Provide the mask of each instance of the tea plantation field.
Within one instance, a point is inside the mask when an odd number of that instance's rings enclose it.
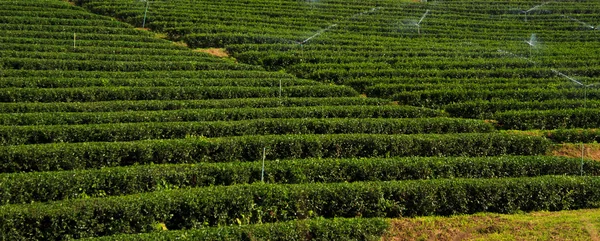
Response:
[[[600,140],[600,91],[595,83],[600,82],[600,1],[571,0],[544,2],[529,0],[480,1],[448,0],[443,1],[235,0],[225,1],[153,0],[0,0],[0,240],[236,240],[379,240],[387,235],[393,218],[466,214],[570,210],[600,207],[600,163],[591,159],[551,156],[561,143],[594,143]],[[216,57],[205,52],[223,48],[230,57]]]

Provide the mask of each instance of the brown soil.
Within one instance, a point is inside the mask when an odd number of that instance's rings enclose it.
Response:
[[[210,48],[206,49],[196,49],[192,51],[198,52],[207,53],[214,56],[218,57],[223,58],[229,57],[228,53],[222,48]]]
[[[581,144],[562,144],[557,147],[552,153],[553,156],[577,157],[581,157]],[[584,158],[594,160],[600,161],[600,145],[596,144],[584,144]]]

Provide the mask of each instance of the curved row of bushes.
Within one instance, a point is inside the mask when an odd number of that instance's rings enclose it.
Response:
[[[267,162],[264,167],[264,181],[268,183],[289,184],[350,182],[456,178],[488,178],[525,177],[547,175],[580,175],[582,164],[585,175],[600,176],[600,162],[589,160],[582,161],[578,158],[572,158],[541,156],[505,156],[501,157],[417,157],[333,159],[299,159]],[[83,170],[0,174],[0,205],[8,204],[56,201],[66,199],[115,196],[193,187],[214,186],[225,186],[261,182],[262,162],[252,162],[203,163],[189,164],[137,165],[126,167],[103,168],[96,170]]]

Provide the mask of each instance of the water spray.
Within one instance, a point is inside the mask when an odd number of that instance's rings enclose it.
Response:
[[[430,10],[428,9],[422,16],[419,21],[414,25],[416,25],[418,30],[418,34],[420,35],[421,33],[420,29],[421,29],[420,25],[429,13]]]
[[[324,29],[319,30],[318,32],[308,38],[303,41],[299,42],[300,45],[302,45],[314,38],[331,29],[338,26],[337,24],[333,24]]]
[[[534,64],[536,64],[538,63],[528,58],[515,54],[511,52],[500,49],[498,49],[498,52],[503,53],[501,54],[507,55],[518,58],[522,59]]]
[[[584,26],[593,30],[598,30],[600,26],[599,27],[595,27],[585,22],[581,21],[578,19],[565,15],[560,15],[563,17],[570,19],[570,20],[578,23]]]
[[[524,14],[525,14],[525,22],[527,22],[527,15],[532,11],[537,10],[537,9],[550,3],[554,1],[547,1],[549,2],[545,2],[539,5],[533,7],[527,10],[522,10],[521,13]]]
[[[579,86],[584,88],[584,111],[587,107],[587,89],[591,87],[599,85],[600,83],[589,84],[585,84],[555,69],[551,69],[554,73],[571,81]],[[582,141],[581,146],[581,156],[580,175],[584,176],[583,175],[583,167],[584,163],[585,147]]]
[[[535,47],[537,43],[537,39],[535,34],[531,34],[529,41],[526,40],[525,42],[532,47]]]
[[[314,38],[338,26],[338,24],[333,24],[325,28],[320,30],[313,35],[306,39],[302,41],[296,43],[301,45],[302,46],[309,41]],[[365,14],[369,14],[380,10],[384,8],[380,7],[374,7],[369,10],[359,13],[353,15],[349,18],[352,19],[361,16]]]
[[[584,86],[585,87],[586,85],[567,75],[555,69],[551,69],[551,71],[558,75],[567,79],[580,86]]]
[[[266,147],[264,147],[263,150],[262,162],[261,177],[261,182],[265,183],[264,182],[264,177],[265,167],[266,151]]]
[[[369,14],[377,11],[382,9],[382,7],[376,7],[374,8],[373,8],[369,10],[359,13],[353,15],[349,18],[351,19],[361,16],[365,14]]]
[[[532,55],[532,51],[537,45],[537,39],[535,33],[533,34],[531,34],[531,36],[529,40],[527,41],[526,39],[525,44],[526,42],[529,46],[529,52],[530,52],[529,56],[531,59]]]
[[[142,28],[145,28],[146,19],[149,6],[149,4],[150,0],[141,0],[143,1],[147,2],[146,3],[143,19]]]

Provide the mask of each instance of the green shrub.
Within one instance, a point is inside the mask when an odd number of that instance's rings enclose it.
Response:
[[[240,184],[260,182],[262,162],[203,163],[192,164],[140,165],[126,167],[104,168],[97,170],[81,170],[71,171],[0,174],[0,204],[41,202],[88,197],[99,197],[131,194],[189,187],[215,186]],[[428,157],[353,159],[301,159],[267,162],[265,166],[264,180],[268,183],[293,184],[321,182],[325,183],[342,182],[406,180],[421,179],[523,177],[545,175],[580,175],[581,162],[580,158],[572,158],[541,156],[506,156],[477,158],[457,157],[448,158]],[[586,175],[600,176],[600,162],[585,159],[583,168]]]
[[[559,100],[538,101],[532,102],[524,102],[517,100],[507,100],[485,101],[482,100],[457,103],[444,106],[444,110],[452,116],[466,118],[491,119],[494,113],[499,112],[513,111],[538,110],[567,109],[575,109],[584,107],[584,101],[577,99],[570,100],[566,99],[561,99]],[[587,107],[597,109],[600,105],[600,101],[589,100],[585,103]]]
[[[299,220],[286,222],[268,223],[256,225],[230,226],[204,228],[181,231],[174,231],[133,235],[120,235],[97,238],[85,239],[102,241],[117,240],[121,241],[140,240],[204,240],[208,241],[219,240],[279,240],[283,241],[322,240],[380,240],[382,235],[386,232],[389,225],[387,220],[379,218],[339,218],[329,219],[315,218],[317,219]]]
[[[153,163],[186,163],[209,162],[253,161],[262,159],[262,148],[267,148],[267,159],[324,158],[381,157],[414,156],[487,156],[510,155],[533,155],[546,153],[551,144],[546,138],[498,133],[467,133],[469,134],[389,135],[355,134],[323,135],[290,135],[250,136],[215,138],[196,138],[126,142],[105,142],[8,146],[0,146],[0,172],[66,170]]]
[[[129,111],[96,113],[92,112],[81,112],[77,113],[65,112],[0,114],[0,125],[45,125],[123,123],[144,122],[170,122],[213,121],[227,121],[272,118],[417,118],[446,116],[441,111],[417,107],[405,106],[363,106],[356,105],[352,106],[312,106],[290,107],[250,108],[180,109],[172,111]]]
[[[281,96],[284,97],[351,97],[359,94],[351,88],[343,86],[336,86],[325,85],[321,86],[294,86],[282,88],[280,93],[280,87],[250,87],[228,86],[209,86],[175,87],[97,87],[75,88],[0,88],[0,102],[84,102],[103,101],[126,100],[171,100],[216,99],[251,98],[273,98]]]
[[[32,144],[67,142],[101,142],[128,141],[152,139],[169,139],[184,138],[188,136],[221,137],[228,136],[286,134],[349,134],[354,133],[377,134],[433,134],[479,132],[492,132],[495,128],[490,124],[478,120],[439,118],[400,119],[390,118],[340,119],[336,118],[318,119],[262,119],[235,121],[197,122],[168,122],[100,124],[76,125],[24,126],[0,127],[0,145],[9,145]]]
[[[0,113],[20,113],[43,112],[108,112],[131,111],[146,111],[169,110],[196,109],[225,108],[261,108],[284,107],[321,106],[344,106],[361,105],[370,106],[385,105],[391,102],[387,100],[373,98],[351,97],[301,97],[299,98],[253,98],[231,99],[201,100],[155,100],[133,101],[114,101],[92,102],[62,102],[40,103],[21,102],[19,103],[0,103]]]
[[[561,143],[595,143],[600,142],[600,130],[596,129],[561,129],[557,130],[553,130],[544,132],[544,136],[554,142]]]
[[[480,212],[512,213],[520,211],[531,211],[546,210],[553,211],[597,207],[600,197],[597,191],[600,186],[600,177],[589,177],[544,176],[531,178],[485,179],[444,179],[420,181],[282,185],[255,184],[156,192],[127,196],[63,201],[45,204],[10,205],[0,206],[0,238],[6,240],[52,240],[147,232],[154,231],[156,223],[164,223],[169,230],[200,228],[208,226],[278,222],[315,217],[333,218],[338,217],[411,217],[418,216],[468,214]]]
[[[502,112],[494,114],[492,118],[498,121],[498,125],[505,129],[512,129],[523,130],[536,129],[547,130],[567,128],[596,128],[600,127],[600,119],[597,117],[600,116],[600,109],[589,109],[579,108],[577,109],[567,109],[553,110],[537,111],[533,110],[517,111],[512,111]]]

